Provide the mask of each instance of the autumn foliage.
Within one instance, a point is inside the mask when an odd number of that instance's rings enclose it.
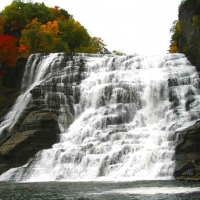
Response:
[[[0,67],[4,64],[6,64],[10,66],[14,66],[17,58],[18,56],[18,49],[16,45],[17,39],[11,36],[7,35],[2,35],[1,33],[0,38]]]
[[[179,47],[178,49],[179,43],[178,45],[180,35],[182,30],[181,27],[181,26],[180,22],[176,20],[176,21],[173,22],[173,25],[171,29],[170,30],[170,31],[172,34],[170,47],[169,52],[171,53],[175,53],[179,52]]]
[[[56,6],[52,8],[47,7],[44,3],[35,3],[31,1],[24,2],[23,0],[14,0],[10,5],[6,6],[4,10],[0,14],[0,32],[1,36],[0,41],[0,56],[1,54],[0,63],[1,66],[4,62],[8,65],[14,65],[17,56],[21,56],[26,57],[33,53],[67,52],[72,53],[78,52],[95,53],[100,53],[104,50],[106,46],[101,38],[95,37],[90,36],[86,28],[84,27],[70,15],[67,11]]]
[[[177,53],[178,51],[178,47],[175,45],[171,45],[170,48],[169,52],[172,53]]]

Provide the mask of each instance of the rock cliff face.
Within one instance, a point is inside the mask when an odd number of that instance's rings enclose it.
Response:
[[[58,54],[54,61],[50,62],[49,65],[46,69],[49,75],[47,77],[45,72],[44,72],[41,83],[34,86],[30,92],[32,95],[31,99],[20,115],[16,123],[11,128],[7,127],[2,131],[0,138],[0,174],[11,168],[20,166],[24,164],[40,150],[49,148],[58,141],[60,132],[60,130],[64,129],[72,123],[74,119],[74,105],[79,99],[79,92],[76,86],[80,83],[84,66],[83,60],[79,59],[75,61],[70,61],[70,56],[63,54]],[[30,65],[30,69],[27,68],[25,72],[22,89],[25,91],[28,86],[28,81],[29,83],[31,78],[30,70],[35,75],[38,65],[41,65],[46,56],[40,55],[34,55],[32,59],[31,57],[26,65]],[[68,62],[69,67],[66,67],[66,62]],[[55,72],[57,68],[59,71]],[[52,75],[50,71],[54,72]]]
[[[12,107],[15,101],[20,94],[20,91],[21,83],[27,59],[23,58],[19,58],[17,62],[15,67],[12,67],[4,66],[0,69],[6,72],[3,79],[2,84],[0,84],[0,122],[2,122],[2,118],[7,114]]]
[[[197,69],[200,73],[200,0],[187,0],[183,2],[179,9],[179,21],[181,26],[181,30],[178,41],[178,46],[179,52],[186,54],[186,55],[189,60]],[[195,160],[197,164],[200,162],[200,122],[197,123],[190,127],[184,130],[180,131],[176,134],[179,139],[179,142],[177,146],[175,156],[176,164],[175,173],[175,177],[185,174],[187,174],[186,165],[190,160]],[[200,176],[200,167],[199,167],[198,173]]]
[[[23,75],[25,67],[27,60],[26,58],[19,58],[17,61],[16,66],[14,67],[5,67],[6,73],[4,77],[2,85],[13,88],[20,89]]]
[[[12,167],[16,167],[24,164],[36,153],[40,150],[50,148],[56,141],[59,133],[60,133],[58,124],[56,114],[49,112],[44,112],[32,111],[24,120],[21,125],[19,130],[11,136],[11,138],[4,142],[0,149],[0,173],[5,171]]]
[[[179,52],[184,53],[185,53],[188,58],[193,65],[196,66],[198,71],[200,71],[200,0],[187,0],[180,6],[179,11],[179,20],[181,27],[181,31],[178,42],[178,46]]]
[[[193,125],[183,130],[179,131],[175,133],[175,137],[177,137],[179,141],[176,148],[175,161],[176,159],[175,177],[177,177],[183,175],[187,175],[187,171],[186,166],[189,161],[194,160],[196,160],[195,161],[197,165],[200,161],[200,121],[197,121],[196,124]],[[196,165],[198,166],[197,174],[200,175],[200,166]]]

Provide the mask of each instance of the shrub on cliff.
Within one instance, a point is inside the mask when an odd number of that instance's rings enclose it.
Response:
[[[171,34],[172,32],[171,42],[170,40],[171,45],[170,43],[170,48],[169,52],[172,53],[177,53],[179,50],[178,45],[179,39],[181,32],[181,25],[179,21],[177,20],[176,19],[173,23],[173,25],[171,29],[170,30]]]

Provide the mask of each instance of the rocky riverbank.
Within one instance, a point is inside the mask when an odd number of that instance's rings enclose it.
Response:
[[[177,140],[178,138],[178,143],[176,148],[175,155],[176,166],[175,171],[175,177],[182,177],[187,178],[188,175],[186,166],[189,161],[194,160],[197,165],[197,175],[200,176],[200,142],[199,144],[200,138],[200,121],[197,121],[195,124],[187,128],[180,131],[177,131],[174,136]]]

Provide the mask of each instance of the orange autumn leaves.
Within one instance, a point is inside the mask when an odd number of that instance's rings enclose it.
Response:
[[[44,52],[42,53],[59,52],[68,52],[72,53],[77,52],[92,53],[96,53],[101,52],[105,46],[101,38],[95,37],[91,37],[87,31],[80,23],[76,21],[72,18],[67,20],[58,20],[50,21],[45,24],[40,23],[37,18],[36,18],[26,25],[26,26],[22,31],[22,35],[20,39],[20,44],[27,47],[26,52],[29,55],[33,53]]]
[[[175,53],[179,52],[178,46],[178,42],[182,29],[181,30],[181,25],[179,21],[174,21],[173,26],[170,30],[170,31],[172,34],[171,43],[169,51],[171,53]]]
[[[19,40],[11,36],[2,34],[0,39],[1,41],[0,47],[1,55],[0,64],[5,63],[9,65],[14,65],[14,61],[20,56],[24,56],[26,57],[33,53],[43,53],[64,52],[75,53],[73,52],[92,53],[97,53],[101,51],[105,46],[102,39],[97,37],[91,37],[88,33],[86,29],[78,22],[73,19],[59,21],[53,20],[55,21],[50,21],[45,24],[40,23],[36,17],[30,23],[29,22],[21,32],[21,36]]]
[[[106,46],[101,38],[97,37],[91,37],[86,28],[82,26],[79,22],[74,20],[73,16],[71,15],[65,10],[56,6],[52,8],[47,7],[44,3],[35,3],[31,1],[24,2],[23,0],[14,0],[10,5],[6,6],[4,10],[0,14],[0,33],[4,39],[9,43],[11,40],[7,39],[8,34],[13,40],[12,45],[13,45],[11,50],[9,46],[5,46],[8,44],[1,45],[0,49],[4,48],[1,52],[6,54],[5,56],[1,56],[0,65],[4,63],[10,65],[11,62],[13,66],[13,60],[19,57],[27,57],[33,53],[43,53],[64,52],[73,53],[77,52],[86,53],[102,53]],[[7,57],[12,53],[12,62],[7,59],[3,59],[3,57]],[[8,49],[8,53],[6,53]]]
[[[47,24],[43,24],[40,22],[38,22],[37,18],[33,20],[30,23],[26,25],[25,29],[22,30],[22,35],[20,39],[20,43],[21,45],[26,47],[25,51],[23,52],[27,55],[29,55],[33,53],[43,52],[47,53],[56,51],[55,47],[58,40],[58,26],[57,21],[49,22]]]

